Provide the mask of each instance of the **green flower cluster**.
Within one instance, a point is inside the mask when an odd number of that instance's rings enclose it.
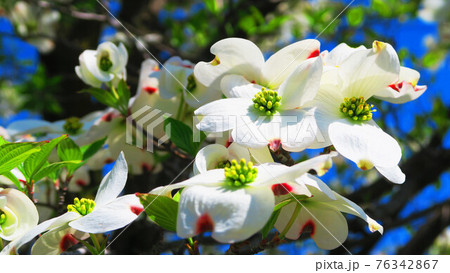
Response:
[[[372,109],[374,106],[370,104],[366,103],[364,97],[356,98],[357,97],[355,97],[349,98],[345,98],[343,103],[341,103],[340,107],[340,111],[346,115],[344,116],[346,116],[355,121],[367,121],[372,119],[372,112],[376,112],[376,109]]]
[[[70,212],[76,212],[83,216],[84,216],[92,212],[95,207],[95,201],[90,199],[83,198],[80,200],[77,198],[74,199],[74,204],[69,205],[67,206],[67,210]]]
[[[245,185],[254,181],[256,177],[258,172],[257,168],[253,167],[253,163],[251,161],[247,162],[245,159],[241,159],[238,164],[237,160],[232,160],[229,167],[224,167],[225,175],[226,179],[229,185],[233,187],[241,187]]]
[[[270,116],[278,112],[277,111],[277,110],[280,106],[281,96],[278,95],[278,92],[271,90],[267,89],[263,87],[262,91],[258,92],[252,100],[254,104],[254,108],[267,115]]]

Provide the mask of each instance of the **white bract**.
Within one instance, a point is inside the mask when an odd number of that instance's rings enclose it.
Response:
[[[416,99],[424,93],[427,87],[417,85],[421,75],[415,70],[401,66],[400,68],[399,77],[384,88],[377,91],[373,97],[386,101],[399,104],[408,102]],[[346,43],[341,43],[330,52],[326,51],[321,53],[324,63],[324,70],[327,71],[331,69],[337,69],[345,62],[348,57],[357,51],[363,51],[368,49],[362,45],[356,48],[349,47]],[[324,74],[325,79],[327,74]]]
[[[340,246],[346,240],[348,233],[348,229],[347,222],[342,212],[358,216],[367,222],[371,232],[378,231],[382,234],[384,228],[371,218],[357,205],[351,201],[333,191],[324,183],[318,178],[309,174],[305,174],[297,179],[294,183],[287,183],[282,185],[287,189],[300,185],[306,185],[307,191],[301,196],[288,194],[287,190],[279,190],[276,198],[277,203],[290,198],[291,202],[282,208],[275,224],[275,228],[288,239],[295,240],[304,232],[309,233],[319,248],[330,250]]]
[[[268,148],[266,147],[258,149],[247,148],[237,143],[233,142],[226,147],[226,146],[219,144],[211,144],[201,149],[196,155],[193,167],[193,171],[194,175],[205,172],[212,169],[223,168],[234,159],[238,161],[243,158],[247,161],[253,161],[256,165],[264,163],[268,163],[273,162],[272,157]]]
[[[160,122],[157,124],[152,122],[152,131],[149,133],[158,138],[160,138],[165,135],[162,117],[158,115],[173,116],[177,114],[179,104],[180,100],[180,96],[175,96],[168,98],[163,98],[160,80],[161,72],[156,61],[152,59],[146,59],[141,65],[141,69],[137,93],[134,98],[131,99],[130,104],[131,115],[136,122],[147,120],[145,119],[146,115],[151,116],[151,112],[156,115],[154,119]],[[183,120],[186,117],[182,117]]]
[[[292,151],[300,151],[308,147],[315,141],[322,141],[321,133],[317,131],[317,127],[313,118],[314,108],[306,112],[304,108],[315,96],[319,86],[323,67],[321,57],[317,57],[319,53],[319,42],[314,40],[307,40],[295,43],[282,49],[273,55],[265,63],[261,52],[254,44],[246,40],[233,38],[222,40],[214,45],[211,51],[218,56],[212,63],[198,63],[194,70],[197,80],[202,81],[197,72],[205,75],[202,79],[210,89],[214,89],[220,81],[220,88],[228,98],[212,102],[201,107],[194,112],[201,119],[197,127],[201,130],[209,132],[222,132],[231,130],[231,135],[234,141],[247,147],[258,148],[270,145],[271,149],[276,150],[282,145],[285,150]]]
[[[426,90],[428,86],[421,85],[417,85],[420,78],[420,74],[415,70],[405,67],[400,67],[399,79],[384,89],[378,92],[374,97],[379,99],[393,103],[400,104],[408,102],[416,99],[422,95]]]
[[[76,199],[73,205],[68,206],[68,212],[60,216],[46,221],[40,224],[6,246],[1,253],[6,254],[16,253],[20,246],[28,242],[38,235],[46,231],[48,231],[39,238],[33,246],[32,250],[32,254],[58,254],[66,250],[71,246],[81,240],[87,238],[87,233],[96,234],[103,233],[121,228],[134,221],[143,209],[137,197],[133,194],[126,195],[118,197],[125,185],[128,173],[127,163],[122,152],[116,162],[113,168],[103,179],[99,187],[95,200],[83,199],[80,200]]]
[[[274,54],[266,61],[261,51],[255,44],[248,40],[239,38],[229,38],[216,42],[211,48],[210,52],[216,56],[211,62],[199,62],[194,69],[194,73],[196,80],[207,87],[210,92],[224,93],[228,97],[233,97],[243,89],[256,88],[256,92],[261,91],[259,86],[263,86],[269,89],[278,89],[287,77],[306,59],[318,56],[320,51],[320,43],[316,40],[304,40],[285,47]],[[222,79],[227,75],[232,75],[226,79]]]
[[[293,181],[313,168],[318,172],[328,165],[329,158],[335,154],[323,155],[303,162],[290,167],[277,163],[266,163],[256,166],[244,159],[238,162],[234,160],[224,169],[213,169],[197,175],[183,182],[173,185],[157,188],[149,193],[170,196],[172,190],[182,188],[179,204],[177,220],[177,235],[184,238],[192,237],[202,232],[211,231],[213,239],[223,243],[231,243],[241,241],[246,239],[263,228],[273,212],[275,201],[273,189],[278,184]],[[300,185],[292,190],[298,194],[304,194],[304,188]]]
[[[126,66],[128,59],[128,54],[125,46],[121,43],[117,46],[110,42],[104,42],[98,46],[97,50],[85,50],[79,57],[80,65],[75,68],[76,73],[81,80],[86,84],[95,87],[101,87],[102,83],[108,83],[115,79],[115,80],[124,79],[126,78]]]
[[[341,45],[324,57],[326,68],[323,74],[319,90],[311,106],[315,111],[315,118],[320,130],[324,135],[326,142],[316,143],[310,148],[318,148],[327,146],[332,144],[340,154],[356,163],[358,167],[364,170],[374,167],[389,180],[395,183],[404,183],[405,177],[398,166],[401,156],[401,149],[396,140],[381,130],[372,119],[373,105],[367,103],[366,101],[373,96],[378,96],[383,99],[390,100],[397,100],[391,93],[397,91],[386,90],[390,85],[404,79],[402,74],[399,79],[400,65],[396,52],[389,44],[376,41],[371,49],[360,48],[352,49],[345,45]],[[407,91],[401,90],[401,100],[413,99]]]
[[[218,144],[212,144],[207,146],[203,148],[197,153],[193,167],[194,175],[207,172],[209,170],[220,168],[224,168],[226,164],[232,161],[233,159],[238,161],[243,158],[247,161],[250,161],[250,154],[247,148],[243,147],[236,143],[231,143],[228,148],[222,145]]]
[[[188,97],[191,88],[188,87],[189,81],[189,76],[192,76],[194,64],[187,60],[182,60],[180,57],[176,56],[172,57],[164,63],[163,67],[160,71],[159,80],[160,94],[162,98],[169,99],[173,97],[181,95],[185,97]]]
[[[187,60],[184,60],[177,56],[175,56],[166,61],[160,71],[158,76],[159,80],[160,94],[162,98],[169,99],[182,96],[188,105],[194,107],[198,107],[206,103],[220,98],[220,94],[208,91],[207,88],[200,83],[196,81],[193,72],[194,64]]]
[[[0,238],[10,241],[15,240],[37,225],[39,217],[36,207],[32,201],[23,193],[15,189],[6,189],[0,188]]]

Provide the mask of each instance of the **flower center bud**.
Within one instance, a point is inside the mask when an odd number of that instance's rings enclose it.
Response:
[[[254,181],[256,177],[258,172],[257,168],[253,167],[253,163],[251,161],[247,162],[245,159],[241,159],[238,164],[237,160],[232,160],[229,167],[224,167],[225,176],[228,184],[232,187],[241,187],[245,185]]]
[[[262,91],[258,92],[252,100],[254,104],[254,108],[267,115],[270,116],[276,113],[278,108],[280,107],[281,103],[280,104],[281,98],[277,92],[263,87]]]
[[[340,111],[347,117],[348,117],[354,121],[367,121],[372,119],[372,112],[376,112],[376,109],[373,109],[374,105],[366,103],[364,97],[356,98],[357,97],[353,97],[351,98],[345,98],[343,103],[341,103],[340,107]]]
[[[113,66],[113,64],[110,59],[109,54],[109,53],[105,51],[106,52],[102,52],[99,65],[101,70],[106,72],[107,71]]]
[[[0,211],[0,225],[2,225],[6,222],[7,218],[5,213],[1,210]]]
[[[195,89],[197,85],[196,82],[195,78],[193,74],[193,73],[189,76],[188,76],[187,80],[187,84],[186,88],[189,92],[193,92]]]
[[[64,131],[67,133],[71,135],[75,135],[79,133],[83,125],[79,118],[75,117],[71,117],[69,118],[68,118],[63,126]]]
[[[74,199],[74,204],[69,205],[67,206],[67,210],[70,212],[76,212],[83,216],[84,216],[92,212],[95,207],[95,201],[94,201],[90,199],[83,198],[80,200],[77,198]]]
[[[227,168],[231,167],[231,162],[227,160],[223,161],[218,163],[216,168],[221,169],[225,169],[223,168],[229,167]]]

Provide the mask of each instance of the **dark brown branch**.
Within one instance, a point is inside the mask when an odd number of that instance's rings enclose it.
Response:
[[[450,204],[447,204],[433,214],[423,226],[417,231],[412,239],[404,246],[398,250],[397,254],[402,255],[415,255],[422,254],[433,244],[435,240],[442,232],[446,227],[450,225]]]

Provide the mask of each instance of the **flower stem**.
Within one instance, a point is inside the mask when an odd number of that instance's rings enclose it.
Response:
[[[180,101],[177,112],[176,119],[179,120],[180,120],[180,119],[182,116],[182,114],[184,106],[184,97],[182,94]]]
[[[91,240],[92,240],[95,247],[99,255],[100,254],[102,253],[102,250],[99,242],[96,236],[95,235],[90,233],[89,235],[90,235]]]
[[[188,251],[190,255],[200,255],[199,249],[198,242],[193,240],[192,238],[188,238],[188,244],[186,244]]]
[[[281,233],[279,237],[281,238],[279,239],[284,239],[285,236],[292,226],[296,219],[300,211],[301,207],[302,206],[298,203],[297,203],[293,213],[289,221]]]
[[[0,239],[0,251],[4,250],[3,249],[3,241],[1,237]]]
[[[116,99],[119,99],[119,96],[114,86],[115,85],[111,85],[111,90],[113,94]]]

